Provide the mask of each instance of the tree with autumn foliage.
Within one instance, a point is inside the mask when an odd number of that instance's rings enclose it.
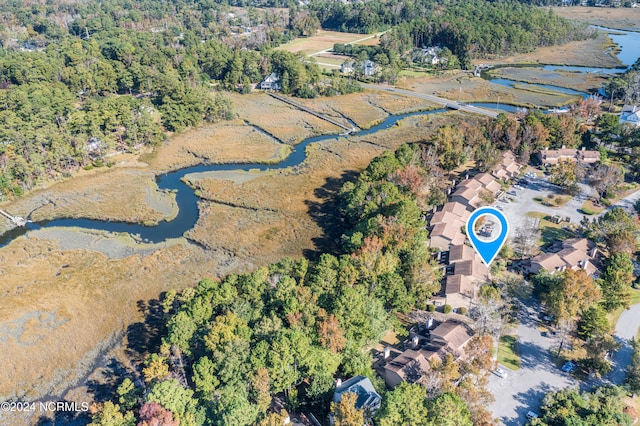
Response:
[[[590,306],[600,300],[602,294],[600,289],[592,277],[588,275],[586,271],[567,269],[556,279],[552,281],[549,291],[544,297],[546,303],[550,310],[556,317],[558,321],[566,320],[573,321],[585,310]]]
[[[340,352],[344,347],[346,343],[346,339],[344,335],[344,331],[340,326],[337,319],[333,314],[328,314],[323,308],[319,308],[317,316],[318,316],[317,329],[320,343],[334,353]]]
[[[355,404],[357,400],[357,394],[351,392],[344,394],[339,402],[331,404],[331,412],[333,416],[334,426],[362,426],[365,421],[364,411],[355,407]]]

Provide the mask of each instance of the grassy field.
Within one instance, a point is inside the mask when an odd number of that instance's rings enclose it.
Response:
[[[490,71],[491,76],[499,78],[504,78],[524,82],[542,84],[547,84],[574,89],[585,92],[592,89],[599,89],[607,79],[607,78],[599,74],[589,73],[579,73],[560,71],[548,71],[541,69],[526,67],[506,67],[495,69]]]
[[[619,29],[631,29],[636,31],[640,29],[640,8],[615,8],[593,7],[552,7],[551,9],[560,16],[567,18],[605,27]]]
[[[284,143],[294,145],[310,136],[328,133],[342,133],[343,129],[305,112],[299,110],[281,101],[275,99],[264,93],[256,93],[248,95],[229,94],[239,119],[266,131],[274,137]]]
[[[499,338],[498,355],[498,363],[510,369],[515,371],[520,369],[520,359],[517,348],[517,336],[509,335],[504,335]]]
[[[494,103],[498,100],[502,103],[523,106],[530,106],[534,105],[550,107],[565,105],[575,101],[580,97],[553,91],[524,90],[491,83],[479,77],[474,77],[467,73],[454,71],[443,73],[437,76],[422,75],[421,77],[400,77],[397,85],[402,88],[424,93],[431,93],[448,99],[466,102],[487,102]]]
[[[277,162],[288,155],[291,149],[255,126],[251,125],[240,119],[231,121],[204,125],[173,136],[167,141],[162,149],[142,158],[152,166],[154,170],[163,171],[173,170],[200,163],[204,160],[213,163]]]
[[[356,42],[368,45],[379,43],[379,37],[375,34],[364,34],[341,32],[333,31],[319,30],[317,34],[309,37],[299,38],[293,40],[276,48],[276,50],[284,50],[295,53],[300,53],[304,55],[310,55],[315,53],[333,48],[334,44],[347,44]]]
[[[519,54],[507,57],[482,58],[472,61],[477,64],[515,64],[519,63],[528,64],[546,64],[575,65],[597,67],[613,67],[621,65],[620,61],[613,55],[610,48],[614,45],[609,38],[605,34],[599,33],[596,38],[572,42],[558,46],[553,46],[538,48],[534,52]]]

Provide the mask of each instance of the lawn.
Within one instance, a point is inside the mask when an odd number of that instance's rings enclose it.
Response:
[[[560,207],[566,204],[571,198],[570,196],[566,195],[558,195],[549,193],[546,197],[534,197],[533,200],[537,203],[549,207]]]
[[[561,241],[574,236],[571,232],[565,229],[565,223],[557,224],[545,219],[550,216],[541,212],[527,212],[526,216],[539,219],[538,229],[540,230],[541,234],[540,245],[544,245],[551,244],[556,241]]]
[[[499,364],[503,365],[508,368],[512,370],[516,370],[520,369],[520,359],[517,348],[517,337],[512,335],[504,335],[499,338],[498,355],[498,360]]]
[[[310,37],[297,38],[276,48],[276,50],[284,50],[295,53],[301,53],[305,55],[310,55],[325,50],[333,48],[334,44],[347,44],[357,42],[364,39],[369,39],[380,40],[373,34],[369,35],[365,34],[352,33],[332,31],[319,30],[317,34]]]
[[[604,210],[604,206],[597,206],[594,204],[592,200],[588,200],[583,203],[583,204],[581,208],[583,214],[588,215],[595,215],[600,213]]]

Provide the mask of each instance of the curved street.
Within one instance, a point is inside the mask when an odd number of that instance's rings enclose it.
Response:
[[[539,317],[540,307],[538,303],[531,300],[522,306],[518,330],[518,349],[521,361],[521,368],[516,371],[506,369],[508,375],[505,379],[491,374],[488,386],[496,400],[489,408],[495,418],[507,426],[521,425],[526,423],[526,414],[529,410],[537,412],[544,396],[548,392],[576,386],[587,389],[593,386],[607,383],[622,384],[624,380],[626,367],[631,361],[632,350],[631,342],[640,328],[640,304],[633,305],[621,315],[617,323],[614,338],[623,345],[613,356],[614,369],[607,377],[582,383],[570,375],[561,371],[552,361],[550,354],[552,349],[557,347],[557,341],[541,332]]]

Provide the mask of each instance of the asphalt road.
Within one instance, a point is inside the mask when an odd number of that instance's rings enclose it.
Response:
[[[489,408],[493,415],[503,424],[507,426],[522,425],[526,423],[526,414],[529,410],[537,412],[546,393],[571,386],[578,386],[578,381],[554,365],[550,356],[550,350],[558,345],[554,338],[543,336],[539,328],[538,314],[540,307],[532,301],[523,307],[521,315],[521,322],[518,328],[518,348],[521,360],[521,368],[515,371],[505,368],[509,376],[504,379],[492,374],[489,380],[488,389],[495,397],[495,401]]]

